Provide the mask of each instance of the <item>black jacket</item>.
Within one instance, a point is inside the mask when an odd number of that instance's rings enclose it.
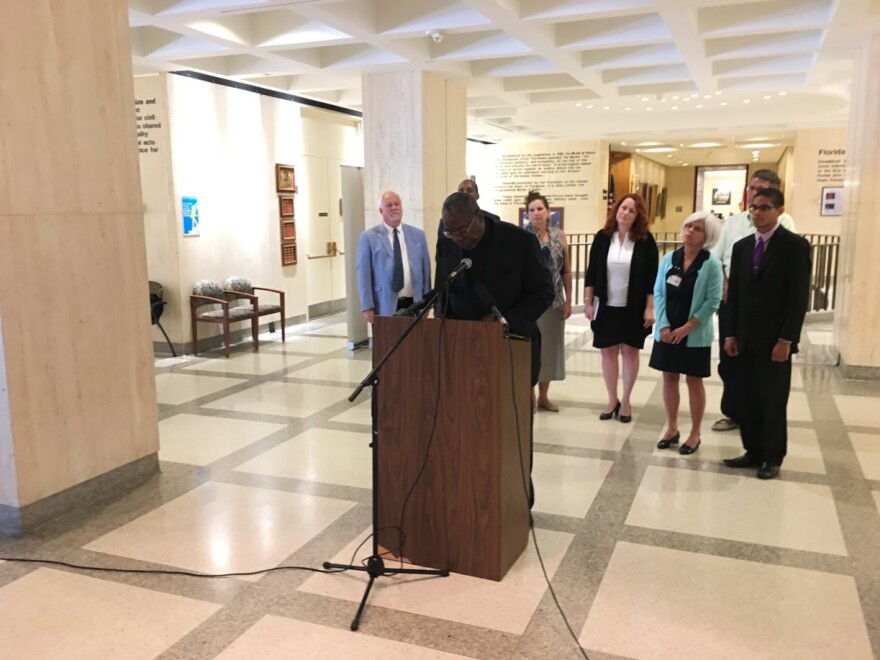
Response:
[[[739,352],[752,352],[769,357],[778,339],[791,341],[791,353],[797,352],[802,326],[808,306],[811,269],[810,246],[806,239],[779,226],[768,243],[760,268],[753,275],[752,258],[757,238],[753,234],[735,242],[732,253],[727,305],[728,311],[728,326],[723,329],[724,337],[736,337]]]
[[[630,271],[627,301],[627,310],[639,318],[643,317],[648,295],[652,295],[658,268],[659,257],[657,243],[649,232],[644,240],[635,242]],[[595,295],[603,306],[607,300],[607,258],[612,239],[602,231],[596,234],[591,248],[584,286],[593,286]],[[603,317],[599,312],[599,318]]]
[[[510,326],[510,332],[527,337],[537,337],[539,333],[536,321],[553,302],[554,294],[550,271],[544,265],[537,239],[533,234],[506,222],[485,221],[487,230],[478,249],[466,254],[452,240],[442,236],[437,241],[435,286],[443,286],[449,274],[465,255],[474,259],[474,266],[453,281],[448,301],[442,295],[438,308],[442,313],[445,309],[447,318],[477,320],[492,312],[479,300],[471,287],[478,282],[483,284]]]

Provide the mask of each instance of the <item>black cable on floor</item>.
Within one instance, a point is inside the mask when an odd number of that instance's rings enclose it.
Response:
[[[520,423],[516,398],[514,359],[512,344],[513,339],[507,338],[513,403],[520,467],[525,497],[528,505],[531,498],[530,487],[530,481],[527,477],[524,467]],[[533,543],[546,584],[557,609],[570,635],[584,659],[589,660],[589,657],[581,645],[559,601],[547,572],[537,541],[534,525],[532,523],[530,530]]]
[[[0,561],[54,565],[81,570],[121,573],[144,574],[155,574],[184,576],[202,578],[220,578],[250,576],[282,570],[298,570],[319,573],[339,573],[348,569],[327,569],[302,566],[279,566],[245,572],[235,572],[219,574],[209,574],[190,571],[169,569],[141,569],[91,566],[56,560],[41,558],[9,557],[0,557]]]

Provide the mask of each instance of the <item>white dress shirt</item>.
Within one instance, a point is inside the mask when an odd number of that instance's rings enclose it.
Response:
[[[403,287],[398,293],[399,298],[413,297],[412,278],[410,264],[408,257],[407,246],[404,236],[404,225],[402,222],[397,227],[403,265],[404,282]],[[384,223],[387,230],[388,239],[390,243],[393,257],[394,247],[394,241],[393,228],[386,223]]]
[[[611,238],[606,264],[607,274],[607,300],[606,305],[612,307],[626,307],[627,303],[629,280],[634,247],[634,242],[627,231],[622,244],[619,239],[619,232],[615,231]]]

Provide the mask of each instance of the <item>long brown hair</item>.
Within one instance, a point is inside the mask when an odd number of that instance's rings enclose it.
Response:
[[[646,208],[643,200],[639,194],[631,193],[624,196],[617,201],[610,210],[605,224],[602,231],[606,236],[610,237],[617,229],[617,222],[616,215],[621,205],[625,200],[630,199],[634,200],[637,214],[630,231],[630,237],[634,242],[644,240],[648,234],[648,225]]]

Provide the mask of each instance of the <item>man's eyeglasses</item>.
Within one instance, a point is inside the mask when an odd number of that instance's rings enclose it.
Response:
[[[474,222],[480,213],[475,214],[470,223],[466,227],[453,230],[448,230],[444,229],[442,233],[446,237],[452,239],[458,237],[462,237],[468,234],[471,229]]]
[[[755,212],[757,211],[766,212],[777,208],[779,208],[768,204],[755,205],[753,204],[749,206],[749,212]]]

